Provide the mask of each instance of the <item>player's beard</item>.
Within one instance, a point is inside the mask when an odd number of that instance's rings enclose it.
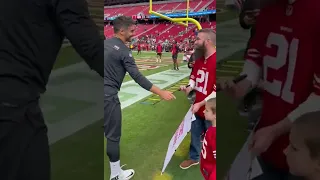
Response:
[[[197,51],[197,55],[198,54],[204,55],[205,51],[205,43],[204,41],[201,45],[197,46],[195,50]]]
[[[199,49],[195,49],[194,54],[194,58],[193,56],[194,60],[200,59],[198,58],[204,57],[204,52],[203,51]]]

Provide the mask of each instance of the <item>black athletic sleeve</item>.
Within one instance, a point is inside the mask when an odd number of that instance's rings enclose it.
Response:
[[[129,53],[125,54],[123,53],[122,61],[124,66],[126,70],[129,74],[134,80],[136,82],[143,88],[149,91],[150,91],[151,88],[153,84],[144,76],[141,74],[137,66],[133,57],[132,56],[131,52],[126,51]]]
[[[103,40],[99,33],[98,28],[91,18],[89,14],[88,8],[88,4],[86,0],[58,0],[54,2],[56,18],[60,27],[64,34],[70,41],[73,46],[80,56],[84,59],[91,69],[95,70],[102,78],[104,74],[103,61],[103,54],[104,56],[103,47]]]

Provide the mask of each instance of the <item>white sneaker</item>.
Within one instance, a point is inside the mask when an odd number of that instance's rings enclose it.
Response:
[[[111,180],[129,180],[134,176],[135,172],[133,169],[130,169],[126,170],[122,170],[122,172],[117,176],[110,179]]]

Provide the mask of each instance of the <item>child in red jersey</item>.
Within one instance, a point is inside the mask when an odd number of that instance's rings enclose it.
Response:
[[[205,119],[211,122],[213,124],[212,125],[207,131],[204,139],[203,142],[201,154],[200,168],[203,176],[205,180],[216,180],[216,100],[217,99],[214,98],[207,100],[204,112],[205,116]]]

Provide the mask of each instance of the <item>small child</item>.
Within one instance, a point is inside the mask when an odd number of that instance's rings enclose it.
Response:
[[[289,146],[285,149],[284,153],[286,154],[287,160],[291,174],[304,178],[306,180],[320,180],[320,119],[320,111],[314,112],[306,114],[302,116],[294,122],[290,134],[290,142]]]
[[[201,154],[200,169],[205,180],[216,180],[216,100],[217,99],[214,98],[207,100],[204,112],[206,120],[211,121],[212,125],[207,131],[204,138],[202,148]]]

